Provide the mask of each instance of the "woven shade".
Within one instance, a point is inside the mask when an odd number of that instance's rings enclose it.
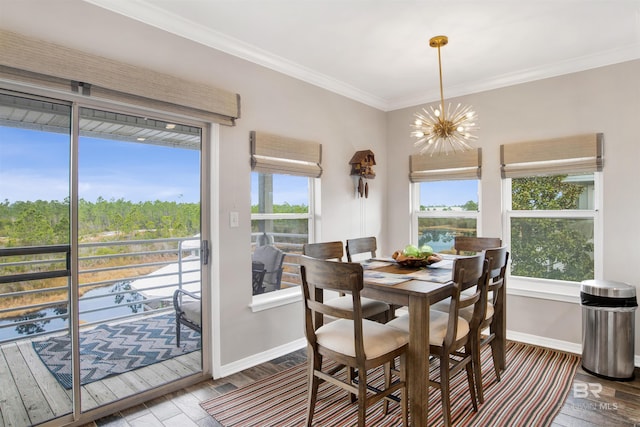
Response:
[[[604,139],[602,133],[590,134],[544,140],[523,142],[501,145],[501,172],[503,178],[514,178],[532,176],[539,176],[570,173],[589,173],[603,170],[603,160]]]
[[[218,123],[232,125],[234,120],[239,117],[239,98],[237,94],[136,66],[120,62],[7,31],[0,30],[0,77],[21,83],[34,84],[50,89],[77,92],[83,95],[125,103],[134,103],[138,106],[156,109],[172,108],[172,112],[184,113],[196,118],[201,118]]]
[[[411,182],[422,182],[444,180],[481,179],[481,148],[476,149],[448,155],[441,155],[433,156],[426,154],[415,154],[410,156],[410,175],[409,177]]]
[[[322,175],[321,161],[322,145],[318,143],[280,136],[261,132],[251,131],[250,137],[251,143],[251,153],[252,171],[275,174],[288,174],[318,178]]]

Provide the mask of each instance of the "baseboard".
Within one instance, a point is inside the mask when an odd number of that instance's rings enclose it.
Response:
[[[307,345],[306,338],[302,338],[286,344],[273,348],[261,353],[255,354],[249,357],[224,365],[220,366],[220,376],[225,377],[241,371],[269,361],[275,358],[280,357],[303,348]]]
[[[533,335],[520,332],[507,330],[507,339],[525,343],[567,352],[582,355],[582,345],[580,344]],[[634,366],[640,367],[640,355],[635,354],[634,357]]]
[[[306,339],[302,338],[291,342],[231,363],[220,366],[220,373],[221,377],[228,376],[241,371],[269,361],[305,347],[306,345]],[[582,354],[582,345],[580,344],[524,333],[516,331],[507,330],[507,339],[525,343],[554,349],[580,355]],[[640,355],[635,355],[634,360],[634,365],[640,368]]]

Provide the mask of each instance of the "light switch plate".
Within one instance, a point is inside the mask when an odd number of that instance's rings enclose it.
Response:
[[[230,211],[229,223],[231,228],[234,228],[239,227],[239,212],[232,211],[231,213]]]

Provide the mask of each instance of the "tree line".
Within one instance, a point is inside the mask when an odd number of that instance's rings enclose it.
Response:
[[[183,237],[194,235],[200,232],[200,203],[182,203],[163,201],[132,202],[122,199],[108,201],[100,197],[94,203],[80,198],[78,206],[79,234],[81,240],[90,236],[98,236],[108,232],[112,233],[117,239],[142,237],[147,238]],[[5,247],[37,245],[69,244],[70,210],[69,198],[62,201],[19,201],[12,203],[6,200],[0,204],[0,245]]]

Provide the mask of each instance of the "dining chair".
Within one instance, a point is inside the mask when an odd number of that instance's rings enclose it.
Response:
[[[367,259],[375,258],[377,249],[377,238],[372,236],[370,237],[347,239],[345,244],[347,257],[348,262],[354,262],[354,255],[366,254]],[[402,306],[391,304],[388,313],[388,320],[395,318],[397,309]]]
[[[344,254],[343,243],[339,241],[331,242],[309,243],[303,245],[303,255],[318,259],[330,260],[342,262]],[[377,321],[381,323],[385,323],[391,319],[392,314],[390,305],[384,302],[373,299],[361,297],[361,301],[363,316],[367,319]],[[352,309],[352,301],[350,296],[342,293],[338,297],[326,301],[325,304],[344,309]]]
[[[375,237],[365,237],[361,238],[347,239],[346,242],[346,250],[347,258],[348,262],[353,262],[353,256],[356,255],[365,253],[368,254],[368,258],[373,258],[376,256],[377,246],[377,241]]]
[[[476,254],[492,248],[498,248],[502,246],[502,242],[500,238],[492,237],[461,236],[460,236],[455,236],[454,243],[454,247],[457,255],[466,254]],[[462,292],[462,298],[466,292]],[[446,309],[441,311],[447,311]]]
[[[475,253],[492,248],[498,248],[502,246],[502,242],[500,238],[490,237],[459,236],[455,236],[454,243],[454,248],[457,254],[461,254],[462,252],[469,253]]]
[[[364,286],[362,265],[355,263],[342,263],[317,259],[302,254],[300,261],[300,269],[304,301],[304,325],[308,348],[308,410],[305,424],[311,427],[318,395],[318,389],[321,382],[327,382],[346,390],[351,396],[355,395],[358,403],[358,426],[365,427],[367,408],[384,399],[394,399],[393,393],[400,392],[400,404],[402,412],[403,425],[408,425],[408,398],[406,390],[406,353],[408,346],[409,336],[407,332],[363,318],[361,292]],[[397,358],[400,360],[399,380],[392,383],[388,386],[372,387],[368,380],[368,375],[372,369],[388,365]],[[345,292],[352,300],[352,309],[337,308],[323,302],[323,291]],[[357,370],[357,383],[346,380],[330,368],[330,364],[323,365],[324,358],[334,361],[340,366]],[[337,319],[326,324],[321,321],[325,315]]]
[[[470,344],[473,356],[473,364],[476,388],[479,402],[483,404],[484,398],[480,356],[482,346],[491,345],[492,357],[495,373],[498,381],[500,381],[500,368],[497,362],[498,347],[496,339],[494,319],[495,307],[500,305],[499,299],[506,296],[501,289],[505,284],[505,278],[509,253],[506,247],[492,249],[487,249],[484,253],[484,257],[487,263],[487,284],[481,290],[480,300],[478,305],[479,309],[477,320],[473,320],[474,312],[473,307],[469,307],[459,310],[459,315],[470,323]],[[450,300],[444,300],[433,305],[431,309],[445,312],[449,311]],[[489,327],[488,333],[484,336],[482,331],[486,332]],[[462,293],[461,298],[466,297]]]
[[[178,289],[174,291],[173,298],[173,303],[175,312],[176,326],[176,346],[180,348],[181,326],[182,325],[186,326],[200,333],[201,333],[201,297],[198,295],[182,289]]]
[[[448,313],[430,309],[429,332],[429,352],[439,359],[440,369],[440,375],[439,382],[430,380],[428,386],[439,388],[441,392],[443,418],[445,426],[451,426],[450,379],[465,368],[469,390],[474,411],[478,410],[474,380],[473,357],[470,339],[470,322],[459,315],[460,311],[468,307],[477,312],[476,317],[480,315],[478,307],[482,292],[482,288],[486,287],[488,262],[484,258],[483,254],[474,256],[455,259],[453,263],[453,288]],[[402,315],[386,324],[408,333],[409,329],[409,315]],[[476,288],[472,294],[466,294],[464,299],[460,298],[461,289]]]

